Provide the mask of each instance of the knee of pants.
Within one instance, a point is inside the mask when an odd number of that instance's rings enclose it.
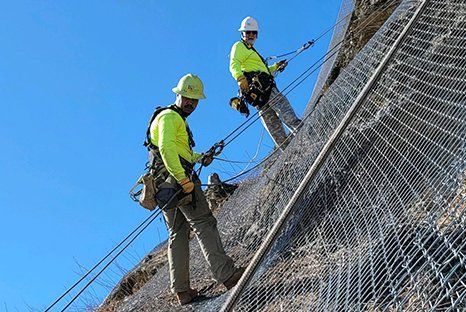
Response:
[[[183,225],[176,228],[170,228],[169,231],[169,243],[172,242],[174,242],[180,239],[182,240],[187,238],[189,235],[189,227],[186,225],[188,224],[183,224]]]
[[[211,214],[207,215],[206,215],[202,218],[195,220],[191,223],[191,227],[192,227],[196,235],[198,235],[202,234],[202,231],[209,228],[216,228],[217,224],[217,221],[215,217]]]

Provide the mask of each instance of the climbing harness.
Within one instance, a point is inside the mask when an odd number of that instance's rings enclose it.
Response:
[[[267,72],[258,71],[250,72],[245,72],[243,73],[249,85],[249,90],[246,92],[239,91],[238,96],[231,98],[229,103],[232,108],[238,111],[247,118],[249,115],[248,103],[258,109],[261,109],[269,100],[271,94],[272,88],[276,86],[275,84],[274,77],[268,68],[267,62],[257,51],[254,47],[241,40],[242,43],[248,50],[252,50],[260,58],[267,70]]]
[[[155,111],[154,111],[149,120],[148,125],[146,131],[146,136],[143,145],[149,149],[157,148],[156,147],[156,146],[151,143],[150,134],[150,128],[152,123],[161,112],[167,109],[173,110],[177,113],[185,120],[182,113],[180,109],[174,104],[173,104],[166,107],[156,107]],[[195,147],[195,142],[193,138],[193,135],[188,125],[185,121],[186,125],[186,130],[188,134],[189,144],[191,148]]]
[[[137,202],[143,207],[152,211],[158,206],[167,209],[171,209],[179,205],[186,204],[190,202],[194,202],[193,194],[178,193],[175,199],[170,201],[170,205],[167,204],[169,200],[180,188],[176,180],[169,173],[166,169],[159,151],[158,147],[151,143],[150,134],[150,129],[151,125],[159,114],[166,109],[171,109],[177,113],[185,120],[179,109],[176,105],[172,105],[165,107],[157,107],[149,120],[146,132],[146,137],[143,145],[149,150],[149,159],[145,167],[146,172],[139,178],[129,192],[130,197],[133,201]],[[192,164],[179,156],[180,162],[185,171],[186,175],[193,181],[198,179]],[[192,149],[195,145],[192,133],[189,128],[186,122],[186,130],[188,134],[189,144]]]
[[[247,49],[253,50],[257,54],[264,64],[268,71],[269,72],[244,72],[244,75],[248,81],[249,85],[249,91],[245,93],[239,92],[238,96],[231,98],[229,104],[232,108],[238,111],[247,118],[249,117],[248,103],[258,109],[260,109],[269,101],[272,88],[276,86],[274,78],[278,73],[283,71],[287,64],[300,54],[315,44],[315,40],[308,41],[298,49],[281,55],[268,57],[264,59],[257,51],[254,47],[247,44],[242,40]],[[268,60],[277,59],[293,54],[294,54],[290,59],[281,61],[283,64],[281,63],[273,75],[268,69]]]

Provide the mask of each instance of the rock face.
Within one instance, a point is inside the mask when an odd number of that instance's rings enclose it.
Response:
[[[322,92],[323,93],[335,80],[341,72],[382,25],[401,1],[377,0],[356,0],[355,7],[348,30],[343,41],[341,50]],[[149,286],[147,282],[157,273],[168,275],[166,271],[167,260],[166,253],[166,242],[157,247],[141,261],[141,263],[125,276],[118,284],[98,309],[98,311],[142,311],[137,308],[133,310],[128,302],[133,300],[133,296],[142,288],[149,292],[157,288],[157,286]],[[210,207],[214,213],[218,211],[238,186],[219,182],[218,176],[212,178],[211,185],[204,191]],[[212,282],[203,280],[196,283],[212,294],[210,300],[214,304],[215,298],[223,293]],[[167,310],[178,310],[176,303],[170,294],[163,293],[158,299],[165,302]],[[281,196],[269,190],[275,185],[271,183],[260,191],[268,194],[265,198],[270,201],[276,196],[278,202]],[[258,235],[267,235],[260,229],[249,228],[244,230],[245,235],[257,230]],[[134,301],[144,301],[147,296],[140,293]],[[264,217],[264,223],[267,219],[267,213]],[[251,245],[251,254],[255,251]],[[191,311],[191,308],[183,308],[187,311]],[[247,244],[239,247],[248,248]],[[209,303],[205,303],[207,311]]]
[[[362,48],[372,37],[388,18],[399,4],[402,0],[355,0],[355,9],[353,12],[350,23],[337,58],[331,71],[321,91],[320,95],[321,97],[339,75],[342,69],[346,67],[349,63]]]
[[[221,181],[217,173],[214,173],[209,176],[208,185],[205,191],[206,198],[209,204],[210,209],[215,213],[217,212],[219,208],[238,187],[238,186],[234,184],[230,184],[222,182]]]

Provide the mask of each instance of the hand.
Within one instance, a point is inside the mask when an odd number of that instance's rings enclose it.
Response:
[[[187,193],[187,194],[192,192],[194,188],[194,183],[187,177],[178,182],[181,186],[183,190],[183,193]]]
[[[230,99],[230,106],[234,109],[238,111],[247,118],[249,115],[250,114],[247,103],[246,103],[241,99],[237,97]]]
[[[239,90],[243,93],[247,93],[249,90],[249,84],[245,76],[241,76],[237,79]]]
[[[214,156],[212,153],[207,152],[202,156],[201,161],[202,166],[208,167],[206,166],[208,166],[212,163]]]
[[[239,112],[247,118],[249,117],[250,112],[248,108],[248,105],[246,103],[242,103],[244,104],[239,107]]]
[[[281,72],[283,72],[285,68],[286,68],[288,64],[286,60],[282,60],[282,61],[277,62],[277,70]]]

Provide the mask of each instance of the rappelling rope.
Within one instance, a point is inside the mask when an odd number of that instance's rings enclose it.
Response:
[[[44,312],[47,312],[66,296],[72,290],[84,280],[93,271],[99,266],[117,250],[121,246],[127,241],[128,241],[122,248],[117,254],[113,256],[107,264],[85,285],[71,300],[61,311],[65,311],[84,291],[92,282],[96,280],[99,275],[131,244],[161,213],[173,200],[182,190],[178,190],[169,200],[163,207],[155,211],[148,217],[128,235],[103,258],[83,276],[69,288],[48,307]],[[134,235],[132,234],[136,234],[129,241],[127,240]]]
[[[266,57],[265,59],[266,61],[283,58],[284,57],[289,55],[296,54],[286,62],[289,62],[302,52],[307,49],[313,45],[324,36],[353,13],[352,11],[351,11],[339,20],[332,26],[330,27],[322,33],[315,39],[313,39],[309,41],[304,44],[299,49],[286,53],[279,55]]]

